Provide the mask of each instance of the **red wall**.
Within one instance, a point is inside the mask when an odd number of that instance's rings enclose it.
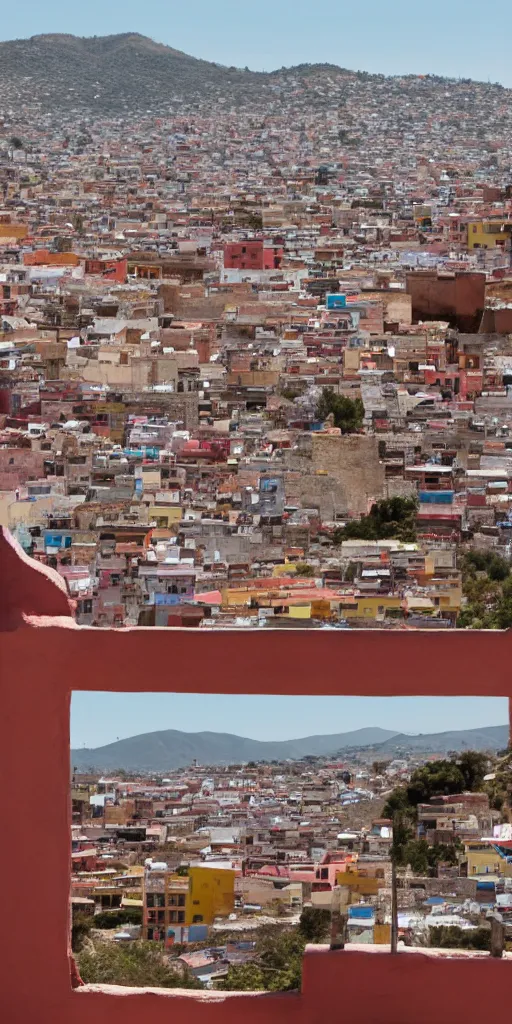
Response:
[[[249,269],[258,270],[279,268],[283,254],[282,246],[264,248],[264,241],[260,240],[248,240],[237,243],[227,243],[224,247],[224,268],[229,269]]]
[[[127,259],[114,260],[88,259],[85,263],[85,274],[102,275],[112,281],[125,284],[127,276]]]
[[[71,690],[262,693],[391,695],[398,694],[464,695],[475,694],[512,695],[510,633],[349,631],[345,632],[269,631],[262,642],[261,631],[209,633],[198,631],[157,629],[105,630],[75,626],[61,577],[27,558],[6,535],[0,535],[0,605],[2,702],[0,760],[3,775],[2,818],[16,838],[16,856],[10,843],[0,844],[0,869],[4,883],[2,903],[0,1012],[6,1024],[139,1024],[144,1020],[164,1024],[184,1013],[188,1024],[329,1024],[347,1016],[353,1024],[429,1024],[434,1019],[452,1024],[482,1024],[491,1006],[506,1013],[512,993],[512,963],[484,958],[440,959],[417,953],[328,952],[319,947],[305,956],[302,994],[296,995],[149,992],[101,987],[71,990],[68,953],[70,868],[69,719]],[[29,924],[19,912],[19,896],[30,878],[37,887],[37,915]],[[37,800],[28,800],[37,787]]]
[[[44,476],[44,463],[49,453],[34,451],[28,448],[8,448],[0,450],[0,489],[10,490],[31,479],[38,479]]]
[[[412,318],[414,324],[421,320],[445,319],[462,331],[470,333],[478,330],[484,309],[485,293],[485,275],[481,273],[458,273],[448,276],[438,276],[435,271],[416,271],[406,275],[406,290],[412,299]]]

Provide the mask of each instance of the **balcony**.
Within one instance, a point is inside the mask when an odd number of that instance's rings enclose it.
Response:
[[[490,1003],[507,1014],[512,992],[512,962],[476,955],[410,951],[393,956],[382,947],[357,947],[333,953],[324,947],[309,947],[304,959],[302,992],[281,995],[134,990],[105,986],[71,987],[69,951],[70,826],[69,761],[69,718],[71,690],[217,692],[264,694],[453,695],[512,697],[510,666],[511,639],[508,633],[365,631],[271,631],[223,632],[153,629],[102,630],[75,625],[61,577],[27,558],[7,534],[2,534],[0,548],[3,707],[0,752],[5,777],[3,815],[19,845],[15,858],[10,843],[0,845],[3,873],[10,883],[4,888],[0,1002],[5,1024],[137,1024],[148,1017],[155,1024],[166,1024],[182,1012],[192,1024],[322,1024],[347,1016],[353,1024],[431,1024],[432,1019],[453,1024],[480,1024],[488,1016]],[[36,842],[38,874],[46,883],[38,892],[39,922],[31,929],[19,913],[18,895],[32,875]],[[38,797],[27,814],[27,797],[37,785]]]

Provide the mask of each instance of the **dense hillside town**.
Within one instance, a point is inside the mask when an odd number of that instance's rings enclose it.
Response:
[[[322,65],[303,65],[265,74],[200,61],[135,34],[88,39],[55,35],[0,44],[0,520],[28,557],[60,574],[79,626],[121,630],[136,627],[209,630],[504,629],[512,626],[512,127],[510,91],[496,85],[424,75],[389,78]],[[276,744],[208,733],[191,735],[168,731],[72,753],[72,982],[277,991],[299,988],[305,942],[470,949],[500,957],[511,953],[512,903],[511,757],[506,726],[412,738],[373,728],[364,739],[319,736]]]
[[[499,925],[501,956],[512,938],[512,826],[505,821],[512,769],[511,758],[470,752],[425,762],[425,755],[377,756],[379,746],[348,750],[342,756],[214,766],[192,765],[164,776],[122,771],[108,776],[81,772],[73,774],[72,880],[73,942],[84,981],[107,981],[106,968],[121,982],[193,987],[276,990],[299,987],[301,956],[306,942],[333,942],[333,926],[342,945],[387,944],[392,940],[392,890],[396,896],[396,941],[406,947],[454,946],[485,951],[491,950],[493,921]]]
[[[0,515],[27,552],[61,572],[76,603],[77,622],[96,626],[292,627],[509,625],[512,613],[508,584],[512,333],[512,146],[504,89],[464,82],[383,79],[345,73],[341,107],[326,68],[287,71],[287,93],[273,104],[210,108],[199,100],[191,113],[144,114],[127,128],[124,118],[65,111],[4,112],[0,132],[2,198],[0,204]],[[386,118],[377,113],[386,96]]]

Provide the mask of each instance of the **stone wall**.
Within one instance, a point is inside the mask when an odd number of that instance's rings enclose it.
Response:
[[[318,507],[323,518],[333,518],[335,514],[347,512],[353,514],[367,513],[369,499],[379,499],[386,496],[384,467],[379,458],[378,440],[377,436],[356,434],[344,436],[312,433],[303,439],[300,453],[292,451],[286,453],[286,464],[293,472],[287,474],[285,482],[287,503],[301,505],[305,507]]]

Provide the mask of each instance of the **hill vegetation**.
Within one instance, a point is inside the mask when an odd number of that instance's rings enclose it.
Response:
[[[331,106],[342,108],[356,101],[362,107],[377,100],[385,111],[391,104],[399,108],[407,123],[427,123],[429,116],[438,111],[443,115],[444,131],[454,134],[467,127],[472,137],[480,130],[480,142],[509,126],[509,116],[505,109],[509,91],[496,84],[447,79],[429,75],[414,75],[392,78],[343,69],[331,64],[304,64],[267,73],[257,72],[198,59],[137,33],[123,33],[110,36],[82,38],[67,34],[46,34],[0,43],[0,74],[1,104],[5,110],[20,111],[37,107],[44,111],[87,110],[94,113],[161,112],[170,108],[193,111],[206,100],[211,111],[218,102],[228,111],[230,107],[257,106],[265,114],[274,109],[281,113],[283,101],[298,109],[319,110]],[[358,118],[348,110],[340,140],[349,147],[357,143]],[[453,100],[470,115],[467,125],[461,124],[460,118],[447,116],[447,86]]]

